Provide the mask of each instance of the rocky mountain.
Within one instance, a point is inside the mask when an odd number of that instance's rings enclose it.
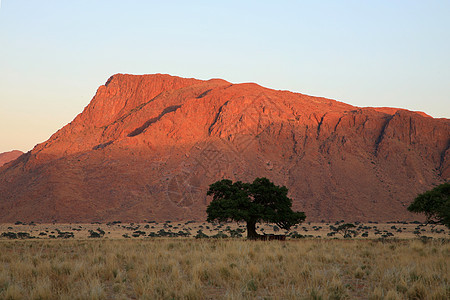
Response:
[[[14,160],[24,153],[18,150],[12,150],[12,151],[1,153],[0,154],[0,167],[9,162]]]
[[[337,101],[290,92],[268,89],[252,83],[234,84],[218,79],[205,81],[158,74],[140,76],[117,74],[99,87],[95,96],[83,112],[49,139],[15,161],[0,168],[0,221],[67,222],[169,220],[204,220],[207,202],[206,191],[209,184],[222,178],[250,181],[257,177],[268,177],[277,184],[288,186],[293,202],[293,209],[305,211],[308,221],[321,220],[375,221],[408,220],[418,218],[406,212],[406,208],[416,195],[439,183],[450,179],[450,120],[433,118],[421,113],[392,108],[359,108]]]

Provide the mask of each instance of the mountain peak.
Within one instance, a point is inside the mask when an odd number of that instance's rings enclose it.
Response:
[[[208,185],[222,178],[251,181],[256,177],[266,177],[289,188],[295,209],[305,211],[309,220],[336,220],[385,221],[414,218],[405,208],[416,194],[450,178],[450,123],[448,119],[434,119],[417,113],[391,108],[360,108],[334,100],[265,88],[253,83],[233,84],[220,79],[200,80],[160,74],[146,75],[114,74],[101,86],[87,107],[70,123],[57,132],[47,141],[35,147],[26,157],[0,169],[0,194],[5,195],[0,201],[0,221],[32,220],[70,222],[116,220],[125,221],[203,219],[209,199],[205,196]]]

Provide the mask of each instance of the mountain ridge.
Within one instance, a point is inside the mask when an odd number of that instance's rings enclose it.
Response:
[[[1,153],[0,154],[0,167],[7,163],[14,160],[24,153],[23,152],[19,150],[11,150],[13,151],[9,151]]]
[[[449,145],[450,120],[433,118],[423,113],[393,108],[360,108],[334,100],[265,88],[253,83],[233,84],[220,79],[202,80],[181,78],[163,74],[145,75],[115,74],[98,89],[93,99],[75,119],[28,153],[0,170],[0,194],[5,195],[0,202],[0,221],[30,220],[39,221],[91,221],[120,219],[133,221],[156,219],[204,219],[207,202],[206,191],[208,184],[225,177],[246,182],[262,175],[288,187],[296,209],[305,211],[309,220],[353,219],[358,220],[390,220],[396,217],[410,219],[414,217],[405,210],[414,195],[450,178]],[[20,184],[24,191],[15,192]]]

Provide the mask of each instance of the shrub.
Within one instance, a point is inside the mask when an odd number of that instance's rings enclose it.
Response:
[[[288,235],[291,239],[297,239],[304,238],[307,236],[297,233],[299,232],[296,231],[292,232],[292,233]]]
[[[241,238],[243,235],[242,234],[245,230],[241,228],[237,228],[236,230],[230,229],[232,228],[227,227],[226,231],[228,231],[230,235],[231,238]]]
[[[210,237],[215,238],[228,238],[228,235],[227,235],[221,231],[218,232],[218,233]]]
[[[206,238],[208,238],[210,237],[201,231],[203,230],[198,230],[197,233],[197,235],[193,236],[197,239]]]
[[[92,238],[100,238],[104,236],[105,232],[99,228],[98,227],[97,231],[89,230],[90,235],[87,237]]]
[[[11,239],[17,239],[17,234],[13,232],[3,232],[1,235],[1,237],[5,237]]]
[[[144,235],[146,235],[146,232],[137,230],[138,231],[134,231],[132,235],[134,237],[138,237]]]
[[[30,234],[27,232],[18,232],[17,235],[18,238],[25,239],[31,238]]]
[[[57,238],[63,238],[65,239],[70,238],[74,238],[74,233],[72,232],[66,232],[58,231],[58,235]]]

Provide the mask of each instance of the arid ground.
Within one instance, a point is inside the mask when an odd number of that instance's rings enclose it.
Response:
[[[24,224],[19,221],[14,224],[0,224],[0,234],[2,239],[7,238],[6,233],[15,233],[18,238],[61,239],[66,238],[85,239],[91,237],[97,237],[97,232],[102,238],[109,239],[138,238],[143,239],[158,237],[196,237],[200,231],[209,237],[233,237],[246,237],[246,228],[245,223],[238,223],[214,224],[203,222],[188,221],[184,222],[173,222],[169,221],[160,223],[155,222],[139,223],[125,223],[119,222],[80,224],[38,224],[32,223]],[[362,239],[395,238],[401,239],[420,238],[449,238],[450,231],[446,227],[439,225],[435,227],[414,222],[402,222],[380,223],[375,222],[363,223],[356,222],[354,230],[357,234],[351,236]],[[257,231],[261,234],[287,234],[288,238],[343,238],[342,233],[331,231],[330,226],[338,227],[346,222],[341,221],[330,223],[316,223],[308,222],[292,227],[290,231],[277,230],[276,224],[258,224]]]
[[[356,227],[358,234],[355,238],[345,239],[338,233],[331,236],[329,226],[339,224],[305,223],[292,230],[295,234],[288,237],[286,241],[247,241],[245,237],[244,224],[175,223],[171,222],[158,223],[126,224],[113,222],[109,224],[1,224],[0,229],[3,236],[0,240],[0,299],[264,299],[450,299],[449,270],[450,246],[447,229],[407,223],[378,224],[374,223],[360,224]],[[281,234],[272,225],[264,224],[259,227],[260,232]],[[198,232],[211,236],[244,236],[243,238],[192,238],[203,235]],[[184,237],[180,232],[191,233]],[[366,231],[369,237],[362,237]]]

